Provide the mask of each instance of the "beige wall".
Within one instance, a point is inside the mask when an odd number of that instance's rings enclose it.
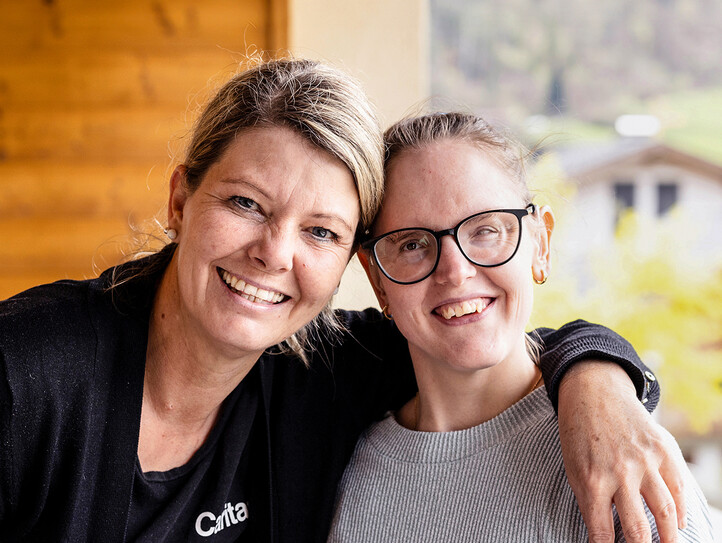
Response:
[[[406,114],[410,108],[427,99],[430,93],[429,30],[429,8],[427,0],[288,0],[288,47],[295,55],[327,61],[351,73],[361,80],[378,110],[382,123],[386,126]],[[354,258],[342,282],[336,305],[347,308],[362,308],[375,304],[375,299],[358,261]]]

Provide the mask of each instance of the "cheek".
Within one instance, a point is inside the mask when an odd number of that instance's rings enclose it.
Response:
[[[323,299],[324,303],[328,300],[340,283],[350,254],[348,251],[325,252],[320,253],[311,251],[303,255],[298,278],[300,284],[309,296],[316,297]]]
[[[386,298],[395,322],[402,333],[406,336],[413,335],[414,330],[419,326],[422,319],[426,316],[423,303],[425,291],[421,290],[418,285],[397,285],[389,281],[385,281],[384,286],[386,293]]]
[[[498,271],[497,280],[497,284],[501,285],[506,294],[509,306],[508,310],[513,318],[525,325],[530,317],[533,304],[533,284],[531,270],[531,264],[520,259],[518,263],[513,261],[515,265],[509,267],[503,266]]]
[[[181,234],[180,246],[186,245],[188,250],[199,256],[207,254],[214,254],[228,245],[233,240],[239,241],[239,229],[231,221],[223,220],[223,215],[216,210],[198,206],[187,209],[183,225],[184,230]]]

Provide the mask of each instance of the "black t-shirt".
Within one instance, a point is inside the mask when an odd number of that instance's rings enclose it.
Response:
[[[255,367],[224,402],[219,418],[206,441],[185,465],[163,472],[143,472],[138,461],[136,467],[126,541],[151,542],[201,541],[212,543],[252,540],[253,527],[265,522],[264,502],[263,471],[264,455],[260,454],[259,445],[265,443],[260,402],[260,385],[258,372]],[[253,466],[253,473],[249,472],[249,466]]]

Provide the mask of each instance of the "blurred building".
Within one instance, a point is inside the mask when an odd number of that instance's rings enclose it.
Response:
[[[566,230],[561,244],[565,249],[567,260],[577,272],[582,282],[590,275],[589,254],[611,246],[614,242],[619,220],[627,212],[634,212],[639,226],[637,246],[641,254],[654,247],[658,237],[664,234],[660,224],[674,214],[675,225],[686,231],[676,233],[685,241],[684,246],[669,245],[670,259],[694,259],[713,267],[722,267],[722,166],[715,164],[647,138],[630,137],[604,143],[589,143],[564,147],[556,150],[563,172],[575,186],[576,192],[564,220],[575,227]]]

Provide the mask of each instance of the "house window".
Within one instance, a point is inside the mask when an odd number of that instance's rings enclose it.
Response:
[[[622,214],[625,210],[634,208],[635,191],[635,187],[633,183],[628,181],[619,181],[614,184],[615,214],[615,226],[617,225]]]
[[[678,201],[678,184],[671,182],[664,182],[657,185],[657,194],[658,198],[657,215],[661,217],[665,215]]]
[[[614,184],[615,200],[617,209],[622,210],[634,207],[634,184],[630,182],[618,182]]]

